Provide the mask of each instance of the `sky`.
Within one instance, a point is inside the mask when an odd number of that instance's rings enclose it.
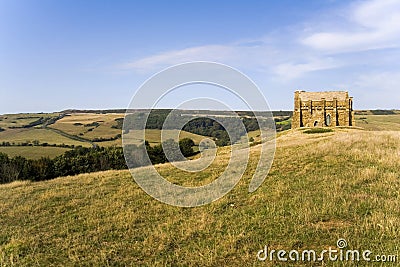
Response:
[[[354,109],[400,109],[400,0],[341,1],[337,0],[282,1],[175,1],[134,1],[0,0],[0,113],[51,112],[69,109],[100,109],[127,108],[134,94],[143,83],[155,74],[172,65],[194,61],[210,61],[229,65],[245,74],[256,83],[266,98],[272,110],[292,110],[294,90],[319,91],[346,90],[354,98]],[[189,89],[162,101],[162,107],[173,107],[175,99],[197,97],[194,93],[200,89]],[[232,108],[241,109],[241,105],[232,99]],[[222,96],[227,102],[231,98]]]

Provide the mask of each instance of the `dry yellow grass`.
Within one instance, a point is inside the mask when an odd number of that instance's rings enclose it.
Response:
[[[356,115],[356,126],[361,127],[367,130],[391,130],[391,131],[395,130],[399,131],[400,129],[400,115],[397,110],[397,113],[393,115]]]
[[[15,183],[0,186],[0,226],[0,264],[7,265],[30,266],[34,265],[137,266],[279,266],[279,262],[259,262],[256,257],[257,252],[267,244],[272,249],[322,249],[335,246],[338,238],[346,238],[351,249],[369,249],[375,254],[399,254],[400,215],[398,206],[400,202],[400,132],[335,129],[334,133],[308,135],[298,131],[290,131],[278,137],[276,155],[271,171],[261,187],[253,193],[247,193],[248,183],[256,164],[259,146],[251,147],[251,159],[245,174],[236,187],[222,199],[205,206],[194,208],[181,208],[165,205],[151,198],[136,185],[128,171],[111,171],[60,178],[50,181],[34,183]],[[228,148],[220,149],[215,163],[210,166],[205,175],[191,175],[175,170],[169,163],[156,166],[169,180],[187,185],[194,185],[211,180],[219,174],[229,156]],[[347,266],[348,262],[326,262],[314,265]],[[396,266],[397,264],[387,263],[383,266]],[[298,265],[311,266],[306,262]],[[365,266],[365,262],[360,262],[360,266]]]
[[[88,139],[99,138],[103,137],[104,138],[114,137],[116,135],[121,133],[121,130],[117,129],[111,128],[111,126],[116,125],[115,119],[122,118],[124,117],[124,114],[119,114],[109,113],[105,114],[83,113],[75,113],[58,120],[55,124],[51,125],[51,127],[62,131],[72,135],[79,135],[83,137]],[[90,124],[95,122],[99,123],[98,127],[85,127],[85,125]],[[73,125],[78,123],[83,125]],[[91,131],[88,130],[91,128]]]
[[[27,113],[23,114],[6,114],[0,115],[0,127],[3,128],[16,127],[20,127],[28,125],[33,122],[36,121],[42,117],[45,118],[51,117],[55,117],[59,116],[59,113]]]

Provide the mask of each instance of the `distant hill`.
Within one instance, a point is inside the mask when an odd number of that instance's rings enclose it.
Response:
[[[60,112],[52,113],[46,113],[12,114],[0,115],[0,151],[5,153],[12,157],[19,155],[34,159],[44,156],[55,157],[76,146],[90,147],[95,146],[122,146],[121,132],[125,109],[95,110],[81,110],[73,109]],[[400,129],[400,111],[396,110],[355,110],[356,118],[356,126],[369,130],[395,130]],[[277,131],[284,131],[291,128],[291,111],[273,111]],[[150,131],[148,136],[150,143],[155,144],[160,143],[155,129]],[[239,116],[244,117],[246,122],[251,122],[253,113],[248,111],[238,111]],[[190,135],[198,143],[200,131],[198,129],[190,133],[183,133],[182,137]],[[170,110],[159,110],[159,113],[166,113]],[[211,113],[211,111],[196,111],[200,114],[206,112]],[[136,110],[136,112],[148,112],[148,110]],[[256,112],[257,115],[266,115],[262,112]],[[224,111],[217,111],[217,113],[224,114]]]

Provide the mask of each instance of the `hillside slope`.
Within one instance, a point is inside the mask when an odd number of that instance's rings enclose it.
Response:
[[[181,208],[165,205],[151,198],[135,184],[128,171],[111,171],[67,177],[36,183],[17,182],[0,186],[0,266],[63,266],[137,266],[142,265],[171,266],[275,266],[277,262],[258,262],[256,255],[266,244],[272,249],[314,249],[318,251],[336,246],[336,241],[340,238],[347,239],[349,249],[370,249],[374,254],[398,254],[400,235],[400,131],[366,131],[358,129],[335,129],[334,133],[314,134],[305,134],[301,131],[289,131],[278,138],[276,155],[271,171],[261,187],[253,193],[248,193],[247,189],[251,174],[257,163],[258,147],[253,147],[248,170],[235,188],[223,198],[211,204],[196,208]],[[222,150],[218,161],[203,175],[186,175],[176,171],[168,164],[157,166],[161,172],[177,183],[192,184],[207,182],[221,172],[229,154]],[[343,266],[343,263],[324,262],[331,266]],[[386,262],[385,266],[396,266]]]

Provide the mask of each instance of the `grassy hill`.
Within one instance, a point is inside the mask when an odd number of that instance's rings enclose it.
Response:
[[[19,155],[32,159],[36,159],[41,156],[47,156],[51,158],[61,154],[69,148],[64,147],[47,147],[42,150],[43,146],[19,147],[21,143],[31,143],[38,142],[41,144],[46,143],[59,146],[80,146],[89,147],[96,145],[105,147],[112,146],[121,146],[122,142],[121,136],[121,120],[124,116],[123,110],[112,110],[108,111],[65,111],[61,113],[12,114],[0,115],[0,151],[6,153],[11,157]],[[400,111],[394,110],[360,110],[356,112],[356,125],[367,130],[400,130]],[[290,112],[273,112],[276,120],[276,126],[278,130],[284,130],[290,128],[291,121]],[[160,131],[155,129],[146,130],[147,140],[153,145],[160,144]],[[188,137],[193,139],[197,145],[203,137],[189,132],[182,131],[180,138]],[[258,131],[253,131],[250,135],[255,141],[259,140],[258,135]],[[13,145],[7,148],[1,145],[4,142],[8,142]],[[170,136],[177,131],[172,130],[165,132]],[[246,115],[246,113],[241,111],[242,115]]]
[[[45,114],[41,113],[33,114],[14,114],[0,115],[0,151],[6,153],[12,157],[17,155],[32,159],[36,159],[41,156],[53,158],[68,149],[64,146],[77,146],[90,147],[94,145],[103,147],[114,146],[122,146],[122,120],[125,115],[122,110],[98,111],[77,111],[72,110],[59,113],[55,113]],[[157,129],[146,129],[146,139],[152,145],[156,145],[160,143],[161,139],[161,131]],[[179,139],[186,138],[191,138],[197,144],[205,137],[185,131],[180,131]],[[290,120],[287,119],[291,112],[280,112],[275,115],[281,120],[278,124],[290,127]],[[175,139],[176,130],[166,130],[164,132],[168,138],[173,137]],[[43,149],[42,143],[60,146],[64,147],[47,147]],[[137,138],[135,135],[138,131],[131,131],[132,138]],[[159,110],[160,113],[165,114],[166,110]],[[3,141],[9,143],[9,146],[3,145]],[[138,144],[141,140],[137,139]],[[127,138],[131,138],[128,134]],[[22,143],[24,147],[20,147]]]
[[[400,131],[367,131],[360,129],[338,129],[333,132],[314,134],[306,134],[299,130],[281,133],[277,140],[277,149],[272,169],[261,187],[253,193],[248,193],[247,189],[251,174],[256,165],[259,146],[252,147],[250,163],[244,176],[236,187],[222,199],[205,206],[194,208],[181,208],[165,205],[151,198],[135,184],[128,171],[111,171],[59,178],[54,180],[34,183],[16,182],[0,186],[0,266],[125,266],[275,266],[283,263],[257,260],[256,253],[266,245],[273,249],[314,249],[318,251],[336,246],[336,242],[340,237],[347,240],[349,249],[371,250],[374,254],[399,254],[400,226],[400,172]],[[229,155],[228,148],[221,148],[215,162],[202,175],[177,171],[169,164],[157,165],[158,170],[172,181],[180,184],[191,185],[208,182],[222,172]],[[346,262],[324,262],[329,266],[349,266]],[[387,262],[384,266],[397,266]],[[145,168],[138,171],[146,172]],[[295,265],[290,263],[283,266]]]

